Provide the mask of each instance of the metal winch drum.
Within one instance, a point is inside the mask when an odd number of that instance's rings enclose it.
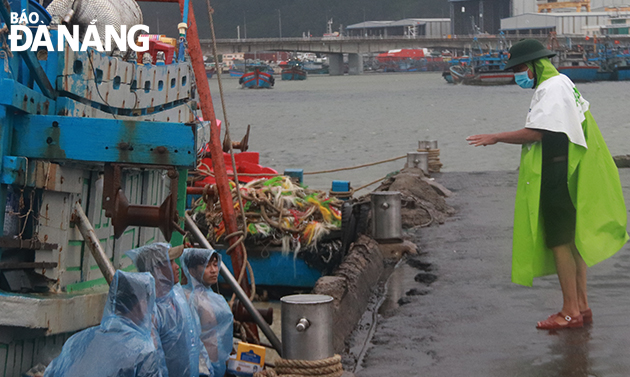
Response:
[[[401,193],[396,191],[380,191],[371,193],[372,227],[372,235],[375,240],[383,242],[398,242],[402,240],[401,198]]]
[[[333,307],[333,298],[327,295],[307,294],[300,294],[281,297],[282,346],[282,355],[283,359],[300,360],[317,360],[326,359],[334,356],[333,339]]]
[[[428,174],[429,162],[429,152],[407,152],[407,166],[409,167],[418,168],[422,169],[425,174]]]

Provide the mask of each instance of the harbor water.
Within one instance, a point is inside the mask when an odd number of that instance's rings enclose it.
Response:
[[[445,82],[440,73],[392,73],[345,76],[312,75],[305,81],[277,81],[273,89],[241,89],[236,79],[223,77],[223,88],[232,139],[241,140],[247,125],[251,124],[250,150],[260,152],[261,164],[274,168],[280,172],[287,168],[302,168],[306,172],[358,165],[404,155],[416,149],[418,140],[438,140],[443,171],[493,171],[517,169],[520,157],[519,146],[501,144],[488,148],[473,148],[464,140],[468,135],[514,130],[523,127],[533,92],[514,85],[493,87],[457,86]],[[630,153],[627,145],[630,126],[627,103],[630,82],[600,82],[576,85],[582,94],[591,104],[591,110],[613,155]],[[353,187],[362,186],[402,167],[403,159],[369,168],[326,174],[305,176],[305,183],[313,188],[328,189],[333,179],[350,180]],[[214,77],[210,82],[218,118],[223,118],[217,81]]]

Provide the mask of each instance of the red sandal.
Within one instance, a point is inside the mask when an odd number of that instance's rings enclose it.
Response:
[[[563,314],[561,312],[549,316],[546,320],[538,322],[536,327],[539,329],[548,330],[555,330],[567,328],[581,328],[584,324],[583,315],[581,314],[575,317],[568,316]],[[568,322],[565,324],[559,324],[554,320],[558,317],[562,317]]]
[[[593,322],[593,316],[592,311],[589,307],[587,310],[583,311],[580,312],[583,318],[583,321],[584,325],[592,324]]]

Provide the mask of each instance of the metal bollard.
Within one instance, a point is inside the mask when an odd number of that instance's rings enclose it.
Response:
[[[402,240],[401,198],[401,193],[396,191],[371,192],[372,227],[372,235],[375,240],[383,242],[398,242]]]
[[[418,141],[418,150],[426,150],[430,149],[430,142],[425,140],[421,140],[423,141]]]
[[[437,150],[438,148],[438,141],[436,140],[429,140],[431,141],[427,141],[428,145],[428,149]]]
[[[418,168],[422,169],[425,174],[428,174],[429,170],[429,152],[407,152],[407,166],[409,167]]]
[[[283,359],[300,360],[319,360],[329,358],[334,356],[332,324],[333,326],[332,311],[333,297],[326,295],[304,294],[286,296],[281,298],[282,346],[282,355]]]

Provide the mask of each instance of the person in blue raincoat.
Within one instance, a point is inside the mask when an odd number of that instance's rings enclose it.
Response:
[[[100,325],[86,329],[70,337],[64,345],[60,355],[52,361],[45,371],[45,377],[166,377],[163,373],[163,360],[151,337],[151,317],[155,307],[155,285],[153,277],[146,273],[127,273],[119,270],[115,274],[110,287],[106,305]]]
[[[195,313],[191,311],[179,281],[178,265],[174,261],[182,254],[183,246],[171,248],[170,244],[162,243],[155,243],[131,250],[126,253],[133,261],[139,272],[148,272],[154,277],[156,286],[156,312],[154,318],[154,323],[163,349],[169,376],[186,377],[199,377],[199,356],[202,346],[200,339],[200,332],[199,321]],[[176,276],[173,271],[177,272]]]
[[[198,314],[201,326],[201,340],[204,345],[216,377],[223,377],[226,371],[226,363],[232,350],[233,338],[233,315],[224,297],[214,292],[211,286],[217,283],[221,258],[217,251],[205,249],[184,249],[182,266],[189,283],[184,288],[189,296],[189,304]]]

